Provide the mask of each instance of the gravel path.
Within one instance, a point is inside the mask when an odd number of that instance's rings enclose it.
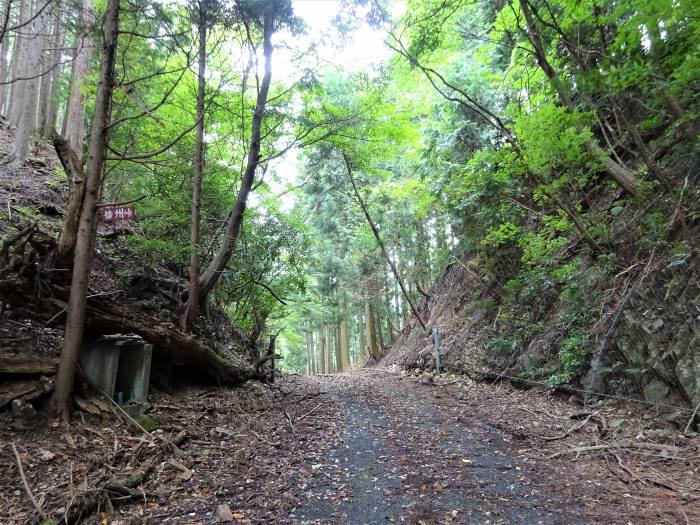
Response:
[[[156,435],[169,436],[184,430],[188,438],[170,458],[163,456],[144,485],[130,498],[114,500],[114,512],[89,516],[83,523],[107,523],[111,525],[208,524],[433,524],[700,524],[700,441],[663,426],[661,418],[644,418],[638,407],[608,404],[585,408],[542,391],[520,391],[503,384],[472,383],[460,377],[408,376],[372,368],[335,376],[285,376],[270,387],[253,381],[239,388],[189,388],[172,393],[152,392],[152,417],[159,426]],[[140,435],[119,419],[81,414],[69,428],[55,428],[40,419],[31,422],[0,415],[0,525],[36,524],[41,521],[23,490],[9,443],[17,443],[29,485],[48,513],[60,517],[79,492],[91,493],[116,473],[129,474],[153,454]],[[618,448],[575,455],[571,451],[597,443],[624,443],[636,440],[667,447],[661,451]],[[608,422],[605,433],[586,414]]]
[[[529,466],[510,456],[505,447],[513,438],[483,419],[463,414],[458,405],[448,406],[435,402],[430,388],[400,378],[392,374],[374,372],[333,378],[325,381],[324,389],[335,398],[345,412],[345,429],[335,449],[314,466],[322,480],[316,484],[308,501],[291,516],[300,523],[330,523],[375,524],[391,522],[420,523],[568,523],[585,523],[584,510],[570,491],[552,491],[550,479],[555,473],[529,471]]]

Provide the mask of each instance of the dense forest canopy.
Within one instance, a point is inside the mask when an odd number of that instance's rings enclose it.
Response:
[[[154,315],[204,340],[231,329],[242,347],[262,346],[275,333],[284,370],[328,374],[383,357],[412,317],[429,333],[436,319],[428,309],[432,286],[445,270],[459,265],[473,277],[488,329],[475,352],[488,367],[555,385],[586,380],[603,389],[588,373],[592,365],[629,393],[644,387],[649,370],[644,349],[638,359],[609,343],[631,294],[647,288],[690,311],[697,300],[698,146],[697,141],[700,82],[700,4],[694,1],[444,0],[305,2],[263,0],[154,2],[5,0],[0,37],[0,110],[17,134],[4,162],[20,167],[31,161],[33,140],[54,142],[70,182],[70,201],[59,238],[58,259],[66,262],[73,276],[59,380],[69,391],[82,335],[99,208],[107,202],[133,205],[138,219],[113,240],[132,262],[115,271],[126,287],[142,269],[167,268],[180,282],[172,291],[175,303]],[[546,350],[521,361],[537,338],[546,340]],[[675,367],[666,380],[683,384],[682,373]],[[683,325],[676,334],[684,341],[690,327]]]

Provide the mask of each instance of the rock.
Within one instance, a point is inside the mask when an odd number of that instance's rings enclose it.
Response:
[[[50,451],[44,449],[40,449],[39,454],[39,458],[43,461],[48,462],[46,461],[50,461],[56,457],[56,454]]]
[[[138,423],[146,430],[150,432],[154,431],[158,428],[158,424],[153,418],[145,414],[137,419]]]
[[[28,402],[21,399],[16,399],[11,402],[11,411],[12,415],[16,417],[20,417],[26,419],[30,419],[36,416],[36,411],[31,403]]]
[[[229,505],[225,504],[220,504],[216,506],[215,516],[218,522],[231,522],[235,519]]]
[[[610,422],[610,427],[611,431],[618,431],[624,428],[627,424],[625,419],[615,419]]]
[[[228,429],[224,427],[215,427],[214,432],[218,434],[227,439],[235,436],[234,432],[233,432]]]
[[[684,428],[686,425],[688,420],[688,416],[685,410],[680,410],[680,409],[664,415],[663,419],[679,428]]]
[[[668,394],[668,387],[665,383],[658,379],[652,379],[644,388],[644,397],[647,402],[656,404],[661,402],[665,399]]]
[[[657,318],[652,321],[644,323],[641,327],[648,333],[654,333],[659,331],[663,327],[664,323],[663,319]]]

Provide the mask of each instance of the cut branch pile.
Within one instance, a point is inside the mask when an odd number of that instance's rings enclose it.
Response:
[[[113,498],[126,499],[143,496],[142,492],[135,490],[142,485],[153,471],[155,467],[176,451],[178,447],[185,441],[187,435],[184,429],[171,440],[162,440],[161,444],[157,447],[157,451],[140,464],[136,469],[110,477],[102,486],[93,490],[85,491],[81,494],[76,496],[65,513],[63,521],[67,525],[77,523],[94,512],[103,500],[109,500],[110,504]]]

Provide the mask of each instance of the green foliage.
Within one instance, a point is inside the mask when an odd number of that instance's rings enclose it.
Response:
[[[485,246],[490,246],[496,248],[508,243],[512,242],[519,238],[520,233],[520,228],[516,225],[512,223],[505,223],[499,225],[497,229],[493,229],[489,231],[481,242]]]
[[[562,383],[568,382],[579,377],[589,364],[591,353],[590,343],[587,335],[582,329],[573,329],[562,343],[559,353],[561,372],[555,374],[548,379],[549,383],[553,386]]]
[[[592,119],[590,115],[572,113],[560,106],[550,103],[544,103],[537,106],[534,112],[518,116],[515,123],[515,132],[523,145],[525,162],[531,171],[549,179],[568,169],[595,168],[595,160],[585,151],[584,143],[592,137],[590,130],[584,129],[581,133],[577,129]],[[579,183],[586,183],[583,178]]]
[[[279,343],[287,370],[301,371],[310,366],[309,343],[327,324],[336,328],[345,315],[353,343],[359,339],[361,308],[371,302],[388,340],[387,318],[400,327],[409,311],[350,186],[346,162],[391,258],[416,301],[421,299],[416,286],[432,282],[456,251],[467,251],[482,263],[480,275],[503,295],[487,309],[498,313],[498,332],[482,347],[490,360],[510,365],[538,334],[557,334],[543,356],[528,358],[529,373],[555,384],[577,380],[586,368],[591,349],[590,331],[607,299],[601,291],[610,279],[674,238],[666,257],[670,271],[691,263],[690,239],[679,239],[680,214],[691,227],[697,219],[694,180],[681,180],[696,167],[698,153],[684,136],[697,122],[699,108],[700,8],[692,0],[531,1],[544,56],[537,58],[519,6],[512,3],[451,0],[411,0],[401,21],[390,21],[386,2],[347,0],[338,18],[339,38],[367,22],[375,29],[392,27],[388,42],[412,55],[410,60],[395,55],[378,69],[351,74],[328,67],[311,67],[292,79],[275,77],[265,118],[259,178],[265,172],[248,207],[236,252],[215,295],[216,304],[230,315],[238,329],[253,335],[282,328]],[[190,189],[193,169],[195,73],[184,50],[197,44],[190,11],[179,5],[156,4],[152,8],[124,13],[123,30],[136,34],[116,65],[121,85],[116,91],[105,198],[116,201],[147,197],[136,204],[140,230],[126,240],[127,248],[146,266],[170,263],[186,270],[189,253]],[[211,14],[205,124],[206,143],[201,254],[207,263],[219,244],[247,154],[261,68],[247,38],[259,47],[263,12],[274,5],[277,9],[276,29],[286,29],[283,48],[304,30],[289,0],[250,0],[217,6]],[[605,167],[605,156],[641,179],[643,194],[633,200],[613,183]],[[274,172],[291,144],[300,172],[287,186]],[[673,187],[666,195],[653,176],[660,169]],[[646,159],[632,131],[638,131],[655,164]],[[89,99],[95,93],[95,77],[85,87]],[[144,34],[164,35],[155,46]],[[291,196],[293,210],[279,194]]]

